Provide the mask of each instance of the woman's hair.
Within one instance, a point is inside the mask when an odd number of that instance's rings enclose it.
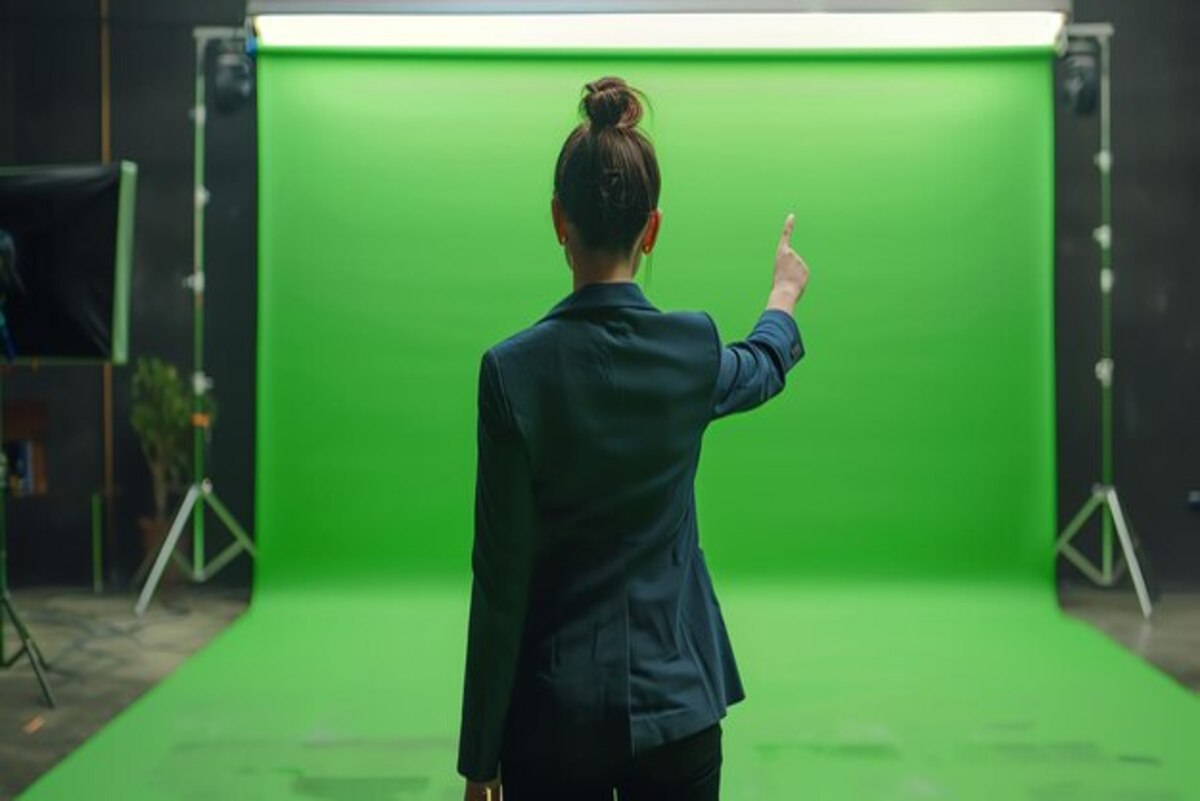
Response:
[[[579,109],[586,119],[571,132],[560,151],[555,170],[554,191],[566,216],[579,232],[586,249],[611,253],[628,253],[646,223],[650,212],[657,207],[660,189],[660,173],[653,145],[636,127],[642,116],[642,94],[617,77],[605,77],[586,85]]]

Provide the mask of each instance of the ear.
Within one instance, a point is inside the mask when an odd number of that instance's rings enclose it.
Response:
[[[641,247],[643,254],[649,254],[655,246],[660,229],[662,216],[661,210],[655,208],[649,214],[644,234],[642,238]]]
[[[551,209],[552,219],[556,237],[560,245],[565,244],[567,235],[566,219],[560,202],[557,196],[552,196],[551,205]]]

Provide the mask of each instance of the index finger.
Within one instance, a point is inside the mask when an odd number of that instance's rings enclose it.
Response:
[[[793,231],[795,219],[794,213],[789,213],[785,221],[780,241],[780,248],[790,247],[790,239]]]

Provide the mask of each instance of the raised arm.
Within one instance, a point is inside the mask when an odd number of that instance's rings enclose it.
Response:
[[[790,240],[794,224],[794,215],[788,214],[775,255],[773,283],[766,307],[751,333],[743,340],[723,347],[713,405],[713,417],[717,418],[756,407],[780,392],[785,386],[787,372],[804,356],[804,349],[794,315],[794,310],[808,283],[809,271],[807,266],[791,247]]]

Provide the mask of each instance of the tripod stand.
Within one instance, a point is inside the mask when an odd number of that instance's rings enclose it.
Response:
[[[205,479],[189,488],[147,579],[135,608],[138,617],[144,614],[166,567],[166,563],[172,556],[183,561],[175,549],[190,516],[202,517],[205,503],[209,505],[233,536],[235,541],[205,567],[202,550],[200,558],[190,565],[184,562],[195,582],[207,581],[243,550],[254,556],[254,546],[246,532],[215,494],[211,480]]]
[[[1114,279],[1112,262],[1111,133],[1110,61],[1112,26],[1103,24],[1069,26],[1068,35],[1079,39],[1094,40],[1098,49],[1100,133],[1101,147],[1094,160],[1100,176],[1101,198],[1101,225],[1093,231],[1101,256],[1101,357],[1096,365],[1095,374],[1101,388],[1101,477],[1087,500],[1057,539],[1056,549],[1094,583],[1106,587],[1114,586],[1128,566],[1143,616],[1149,618],[1152,612],[1150,594],[1139,562],[1131,529],[1125,517],[1113,477],[1113,421],[1112,294]],[[1101,518],[1101,566],[1097,567],[1071,543],[1095,513]],[[1120,545],[1123,559],[1114,565],[1112,541],[1114,529]]]
[[[135,607],[137,615],[143,615],[163,574],[168,560],[173,558],[184,566],[195,583],[206,582],[242,551],[253,557],[256,551],[249,535],[215,494],[211,480],[206,477],[205,449],[210,420],[206,397],[213,383],[204,372],[205,272],[204,243],[204,215],[209,196],[205,183],[205,136],[207,120],[206,83],[206,56],[210,42],[245,37],[242,29],[201,27],[193,30],[196,45],[195,84],[195,106],[192,113],[194,132],[193,272],[184,285],[192,291],[194,299],[193,353],[194,369],[192,384],[193,470],[194,482],[188,490],[152,568]],[[204,542],[204,506],[210,506],[235,540],[206,566]],[[175,550],[190,515],[193,523],[193,558],[190,564]]]
[[[0,447],[0,667],[7,669],[13,665],[24,655],[28,659],[42,690],[43,697],[48,706],[55,707],[56,701],[46,676],[48,665],[37,644],[22,620],[14,605],[7,582],[7,539],[6,534],[7,458]],[[21,645],[10,657],[5,651],[5,616],[12,622]],[[4,439],[0,430],[0,443]]]
[[[38,681],[46,704],[52,708],[56,706],[56,701],[45,673],[49,666],[32,636],[19,615],[14,605],[7,585],[6,570],[6,554],[4,536],[0,533],[0,666],[6,669],[12,666],[23,656],[27,657]],[[11,621],[21,643],[20,647],[10,656],[5,653],[4,632],[4,621],[5,615]]]

